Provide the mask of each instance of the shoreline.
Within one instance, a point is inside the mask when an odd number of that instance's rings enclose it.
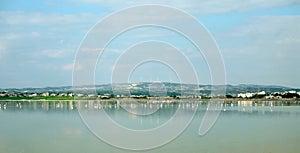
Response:
[[[0,102],[14,102],[19,101],[23,102],[38,101],[96,101],[94,100],[100,101],[104,101],[102,102],[109,101],[176,101],[174,102],[179,101],[222,101],[226,102],[233,101],[251,101],[256,102],[254,101],[260,102],[264,101],[265,102],[270,101],[274,102],[275,101],[281,102],[283,101],[296,102],[300,102],[300,98],[291,98],[273,99],[266,99],[262,98],[254,99],[233,98],[213,98],[209,99],[191,98],[183,98],[179,99],[169,98],[118,98],[100,99],[74,99],[76,98],[68,99],[44,99],[40,98],[42,99],[0,99]]]

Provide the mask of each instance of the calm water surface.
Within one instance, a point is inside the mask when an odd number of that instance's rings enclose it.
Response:
[[[293,153],[300,152],[300,108],[297,104],[291,105],[280,102],[265,102],[256,104],[255,102],[247,101],[234,101],[223,106],[221,113],[214,127],[204,136],[199,136],[198,133],[199,126],[206,110],[206,106],[205,102],[190,103],[191,102],[166,104],[154,104],[144,103],[144,108],[153,107],[159,109],[151,115],[137,115],[127,112],[127,108],[134,108],[141,113],[145,109],[137,107],[129,102],[122,106],[115,102],[106,102],[101,105],[95,102],[91,102],[82,104],[78,102],[69,101],[17,102],[8,102],[2,101],[0,104],[0,153],[84,153],[95,153],[104,152],[108,153],[133,152],[116,148],[100,140],[92,134],[82,121],[77,109],[81,107],[88,110],[95,111],[101,109],[105,110],[112,119],[122,126],[139,130],[154,128],[163,124],[175,113],[177,109],[184,109],[188,110],[198,106],[197,111],[191,123],[188,127],[179,137],[167,144],[158,148],[145,151],[151,153],[163,152],[182,153],[209,153],[227,152],[229,153],[240,152],[283,153]]]

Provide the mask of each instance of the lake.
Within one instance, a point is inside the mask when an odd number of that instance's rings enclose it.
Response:
[[[128,145],[137,145],[131,143],[134,137],[120,137],[124,135],[110,127],[108,121],[104,118],[109,117],[112,122],[123,128],[129,129],[133,131],[147,131],[147,129],[157,129],[166,125],[170,119],[176,121],[175,116],[177,113],[178,126],[175,122],[171,127],[170,130],[156,135],[152,135],[153,141],[141,138],[138,146],[149,145],[144,143],[159,142],[171,135],[167,135],[168,132],[180,127],[182,123],[190,123],[185,130],[176,137],[165,144],[156,148],[146,150],[143,152],[152,153],[165,152],[176,153],[213,153],[224,152],[232,153],[237,152],[250,153],[254,152],[267,153],[291,153],[300,152],[300,107],[299,102],[265,101],[236,101],[226,102],[223,106],[217,120],[212,128],[204,135],[200,136],[198,133],[199,127],[207,109],[207,101],[202,101],[194,102],[188,101],[180,102],[171,102],[163,103],[159,101],[151,102],[143,101],[139,102],[129,101],[125,102],[113,101],[98,102],[96,101],[47,101],[0,101],[0,153],[79,153],[85,152],[90,153],[102,152],[111,153],[132,152],[132,150],[128,150],[123,147],[116,147],[114,143],[122,145],[123,140],[127,140]],[[108,142],[117,138],[120,142]],[[112,137],[104,138],[105,134]],[[180,114],[178,110],[182,110]]]

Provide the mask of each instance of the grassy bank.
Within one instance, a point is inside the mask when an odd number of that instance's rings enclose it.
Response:
[[[35,97],[0,97],[0,100],[14,100],[18,101],[19,99],[19,101],[24,100],[74,100],[74,98],[72,97],[66,97],[50,96],[37,96]]]

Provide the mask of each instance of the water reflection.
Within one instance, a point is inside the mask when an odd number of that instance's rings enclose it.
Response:
[[[151,116],[153,121],[154,120],[159,124],[160,124],[166,121],[166,115],[169,119],[178,109],[187,111],[192,110],[197,108],[199,112],[203,112],[207,111],[207,107],[208,101],[145,101],[125,101],[0,101],[0,112],[11,111],[30,111],[61,112],[72,111],[77,112],[79,108],[91,111],[95,111],[103,109],[109,115],[113,117],[122,115],[123,116],[130,118],[134,120],[138,120],[141,124],[145,118]],[[280,113],[288,113],[290,112],[286,109],[290,106],[299,106],[300,102],[296,101],[250,101],[225,101],[222,105],[222,114],[227,114],[231,112],[237,112],[241,114],[257,113],[261,114]],[[122,118],[118,120],[122,123]],[[159,114],[164,114],[160,116]],[[144,118],[141,116],[145,116]]]
[[[77,105],[75,101],[1,101],[0,104],[0,110],[4,111],[67,111],[65,110],[70,111],[75,110],[77,109]]]
[[[123,126],[134,129],[147,129],[156,127],[164,123],[179,109],[184,110],[188,112],[193,109],[198,109],[190,126],[179,138],[164,147],[153,150],[149,150],[149,152],[252,152],[299,152],[299,119],[300,114],[299,107],[299,102],[275,101],[224,101],[222,111],[215,125],[205,137],[200,137],[196,134],[207,107],[208,101],[178,101],[166,102],[158,101],[154,102],[146,101],[141,101],[138,103],[127,101],[123,103],[120,101],[0,101],[0,113],[1,129],[0,146],[0,152],[32,152],[30,153],[40,152],[127,152],[125,151],[116,149],[96,139],[84,125],[77,112],[79,108],[94,112],[104,110],[110,117]],[[151,115],[140,115],[128,112],[128,109],[139,113],[145,111],[160,108]]]
[[[151,129],[164,124],[177,112],[182,112],[183,117],[189,115],[193,112],[195,112],[199,102],[189,101],[182,102],[174,101],[167,101],[169,102],[163,101],[131,101],[125,100],[127,101],[82,101],[78,102],[78,110],[79,108],[84,115],[86,111],[95,116],[101,116],[100,112],[104,111],[109,117],[121,126],[126,127],[132,129],[141,129],[139,130]]]
[[[131,101],[128,100],[124,101],[0,101],[0,110],[15,111],[24,110],[35,111],[33,110],[52,111],[63,111],[68,110],[70,111],[79,109],[96,110],[102,109],[109,110],[114,110],[125,109],[127,112],[138,115],[148,115],[152,114],[156,112],[160,109],[176,108],[183,109],[196,109],[199,105],[199,110],[201,110],[208,105],[208,101],[145,101]],[[264,110],[268,110],[272,112],[274,107],[293,106],[299,106],[300,102],[296,101],[242,101],[225,101],[222,105],[222,111],[236,110],[240,112],[252,112],[256,110],[264,108]]]

